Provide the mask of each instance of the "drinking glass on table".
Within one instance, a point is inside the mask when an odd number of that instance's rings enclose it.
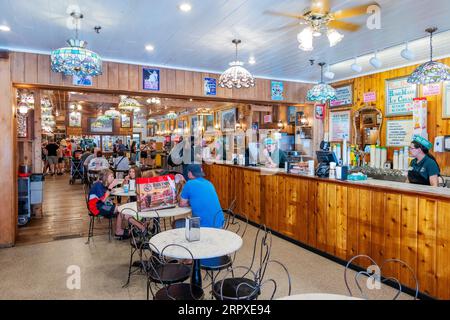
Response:
[[[123,187],[124,193],[128,193],[129,191],[129,185],[125,184],[127,185],[123,185]]]

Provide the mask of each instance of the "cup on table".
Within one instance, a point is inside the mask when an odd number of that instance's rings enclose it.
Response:
[[[128,193],[129,191],[129,185],[124,185],[123,187],[124,193]]]

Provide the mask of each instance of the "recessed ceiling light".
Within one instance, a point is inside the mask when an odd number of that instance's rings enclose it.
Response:
[[[0,25],[0,31],[7,32],[11,31],[10,27],[9,27],[5,25]]]
[[[191,11],[192,7],[189,3],[183,3],[179,5],[179,9],[184,12],[188,12]]]
[[[154,51],[154,49],[155,49],[153,45],[146,45],[145,49],[148,51]]]

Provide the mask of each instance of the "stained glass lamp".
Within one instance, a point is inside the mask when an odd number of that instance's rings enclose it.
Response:
[[[121,101],[118,106],[119,109],[125,111],[132,112],[136,112],[140,110],[141,105],[136,99],[130,98],[126,96],[121,96]]]
[[[326,63],[318,63],[321,68],[321,79],[320,83],[316,85],[308,91],[307,96],[307,100],[313,102],[319,102],[323,103],[329,100],[335,100],[336,98],[336,90],[328,84],[324,83],[323,78],[323,67]]]
[[[97,76],[102,74],[102,60],[98,54],[87,49],[86,48],[87,42],[78,39],[78,26],[79,22],[78,20],[83,18],[83,15],[74,12],[70,15],[76,20],[76,38],[68,40],[67,42],[69,46],[57,49],[51,52],[51,67],[52,71],[62,73],[69,76],[77,76],[83,78],[90,76]]]
[[[236,57],[235,61],[234,61],[229,64],[230,66],[219,78],[219,87],[225,87],[229,89],[236,88],[238,89],[244,87],[244,88],[255,87],[255,81],[253,77],[250,72],[243,67],[243,62],[237,60],[237,47],[242,41],[234,39],[232,42],[236,45]]]
[[[414,84],[420,84],[424,85],[432,83],[437,83],[450,80],[450,67],[444,64],[439,62],[433,61],[433,54],[432,39],[433,33],[437,31],[437,28],[427,28],[426,32],[430,33],[430,61],[427,62],[421,65],[408,77],[407,82]]]

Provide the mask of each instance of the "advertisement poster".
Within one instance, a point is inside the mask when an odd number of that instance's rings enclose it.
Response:
[[[209,96],[216,96],[217,83],[215,78],[204,78],[204,95]]]
[[[80,77],[76,75],[74,75],[73,78],[73,83],[71,84],[78,86],[91,86],[93,85],[93,81],[91,76]]]
[[[272,123],[272,115],[265,115],[264,118],[264,123]]]
[[[417,135],[421,136],[428,140],[427,125],[427,99],[425,98],[416,98],[415,100],[414,98],[413,115],[414,129],[413,134]]]
[[[434,83],[432,84],[424,85],[423,88],[423,97],[432,96],[440,95],[441,93],[441,84],[439,83]]]
[[[376,92],[367,92],[363,94],[363,101],[364,103],[375,102],[376,100]]]
[[[271,99],[275,101],[283,101],[284,99],[283,95],[284,87],[283,82],[273,81],[271,83]]]
[[[411,142],[414,128],[414,120],[389,120],[386,122],[387,142],[387,147],[400,147],[409,146]]]
[[[340,112],[330,112],[330,122],[329,127],[330,141],[341,141],[350,139],[351,119],[351,111],[342,111]]]
[[[176,194],[175,175],[166,175],[162,176],[149,178],[140,178],[136,179],[137,197],[137,207],[139,211],[149,211],[157,209],[174,207],[176,203]]]
[[[155,69],[143,68],[143,90],[159,91],[160,89],[160,70]]]
[[[326,104],[318,104],[316,106],[315,104],[314,111],[315,119],[322,120],[324,119],[325,111]]]
[[[409,115],[412,113],[413,103],[413,99],[417,97],[417,85],[413,84],[409,84],[406,77],[404,78],[386,80],[385,84],[386,90],[386,116]]]
[[[447,119],[450,118],[450,82],[444,82],[443,87],[443,107],[442,105],[443,112],[442,117]]]
[[[347,106],[351,106],[353,103],[353,87],[352,85],[348,85],[346,86],[334,88],[336,89],[336,99],[331,101],[330,102],[330,108]]]

